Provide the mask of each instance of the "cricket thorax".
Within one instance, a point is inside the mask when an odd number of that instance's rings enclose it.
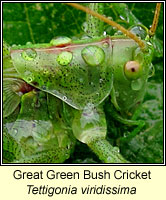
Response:
[[[17,71],[22,77],[26,82],[42,90],[50,93],[56,96],[64,101],[73,107],[77,109],[82,109],[88,105],[86,104],[93,104],[95,106],[101,103],[110,93],[112,86],[113,78],[112,80],[112,75],[110,59],[112,51],[112,45],[111,41],[109,37],[105,38],[94,40],[88,43],[80,43],[75,43],[65,44],[65,47],[60,46],[60,44],[44,48],[28,48],[16,50],[11,50],[11,55],[13,63]]]

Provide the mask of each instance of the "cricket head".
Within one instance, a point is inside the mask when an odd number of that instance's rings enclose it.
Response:
[[[149,38],[153,36],[155,32],[158,22],[159,15],[160,11],[161,3],[157,3],[153,23],[150,30],[149,30],[142,25],[138,25],[130,29],[132,30],[126,30],[125,28],[111,20],[79,4],[71,3],[67,3],[67,4],[83,11],[105,22],[119,30],[124,34],[124,38],[116,36],[111,37],[112,45],[112,49],[110,57],[110,67],[112,68],[114,81],[113,82],[113,89],[111,93],[111,100],[117,110],[126,115],[126,113],[132,113],[140,103],[143,99],[148,78],[150,76],[152,65],[153,46],[150,42]]]
[[[149,52],[148,54],[143,52],[136,42],[130,39],[114,39],[116,38],[112,39],[113,49],[111,58],[112,58],[111,62],[111,66],[113,70],[113,75],[114,79],[113,84],[113,90],[116,92],[111,92],[111,100],[117,110],[119,110],[122,114],[126,115],[128,113],[133,113],[134,111],[137,107],[142,101],[143,100],[146,87],[146,84],[151,72],[151,65],[153,48],[149,48]]]

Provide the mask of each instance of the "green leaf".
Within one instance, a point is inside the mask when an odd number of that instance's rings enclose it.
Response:
[[[59,36],[64,36],[62,35],[73,37],[71,36],[76,36],[82,32],[81,25],[85,19],[85,13],[77,10],[64,4],[56,3],[3,3],[3,24],[4,38],[10,45],[15,44],[24,44],[27,42],[39,43],[48,42],[54,37]]]

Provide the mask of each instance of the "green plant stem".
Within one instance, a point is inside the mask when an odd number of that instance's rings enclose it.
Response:
[[[90,14],[87,14],[86,17],[87,26],[84,31],[89,35],[87,36],[93,37],[100,36],[102,35],[103,27],[103,21],[102,21],[95,17]],[[102,15],[103,13],[103,8],[104,10],[103,3],[89,3],[88,6],[90,9]]]

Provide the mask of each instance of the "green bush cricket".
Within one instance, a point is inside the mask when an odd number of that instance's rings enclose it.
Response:
[[[10,48],[4,43],[4,109],[4,117],[10,116],[19,104],[21,98],[21,109],[16,121],[8,133],[4,131],[5,138],[4,145],[6,154],[15,152],[12,158],[8,158],[10,162],[27,163],[25,162],[36,163],[63,162],[68,158],[73,150],[75,141],[74,136],[80,141],[85,143],[98,155],[100,160],[108,163],[127,162],[119,153],[118,147],[112,147],[106,139],[106,122],[103,107],[104,100],[111,94],[112,112],[115,118],[125,124],[143,126],[142,121],[137,121],[128,119],[135,110],[137,106],[143,99],[145,91],[145,85],[149,75],[149,71],[153,52],[153,48],[147,36],[145,42],[137,38],[138,44],[125,36],[100,36],[94,29],[90,36],[94,38],[78,40],[72,40],[67,37],[61,37],[53,39],[49,43],[41,44],[28,44],[24,46]],[[24,130],[29,127],[32,127],[28,135]],[[9,103],[9,94],[13,97],[12,102],[14,103]],[[151,28],[150,35],[154,34],[154,28]],[[86,22],[90,23],[94,20],[93,18]],[[34,88],[41,90],[36,92]],[[20,128],[20,124],[26,125]],[[14,87],[8,86],[13,83]],[[42,108],[39,111],[38,107]],[[58,99],[61,99],[64,103]]]

